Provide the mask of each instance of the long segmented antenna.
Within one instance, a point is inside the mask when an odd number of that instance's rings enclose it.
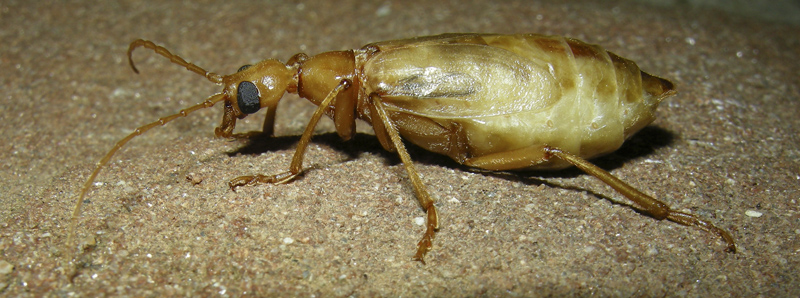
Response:
[[[114,147],[99,161],[89,177],[84,184],[75,202],[75,206],[72,214],[68,234],[67,242],[70,248],[69,251],[71,252],[73,248],[73,240],[84,198],[103,166],[107,164],[115,153],[124,146],[127,142],[153,128],[158,126],[162,126],[175,119],[186,116],[195,111],[213,106],[220,101],[225,99],[225,95],[220,93],[212,96],[203,102],[182,110],[178,113],[169,116],[163,117],[156,121],[137,128],[130,134],[116,143]],[[69,261],[72,257],[70,254]]]
[[[73,251],[74,247],[73,239],[80,215],[84,199],[100,171],[111,159],[115,153],[131,140],[155,127],[164,125],[178,118],[186,116],[195,111],[211,107],[217,103],[226,99],[225,94],[219,93],[208,98],[203,102],[182,110],[178,113],[161,118],[153,122],[137,128],[130,134],[116,143],[114,147],[98,162],[83,186],[80,193],[76,198],[75,205],[71,216],[67,241],[68,249],[67,262],[72,262],[74,257]],[[137,74],[138,72],[132,60],[132,53],[135,48],[140,47],[148,48],[153,50],[158,54],[167,58],[172,62],[182,66],[191,71],[201,75],[216,84],[222,84],[223,80],[222,76],[215,73],[209,72],[198,66],[188,62],[182,58],[169,52],[166,48],[156,45],[150,41],[140,39],[131,43],[127,53],[130,65]]]
[[[135,73],[139,73],[138,69],[136,68],[132,58],[132,53],[136,47],[144,47],[152,50],[158,54],[169,59],[173,63],[183,66],[188,70],[204,76],[210,81],[216,84],[222,84],[222,76],[215,73],[209,72],[202,68],[196,65],[186,61],[178,55],[173,54],[167,49],[148,40],[138,39],[131,43],[127,52],[129,63]]]

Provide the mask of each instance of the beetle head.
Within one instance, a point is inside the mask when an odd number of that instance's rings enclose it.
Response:
[[[253,65],[243,65],[236,73],[223,77],[223,83],[225,87],[223,92],[230,103],[235,118],[243,118],[248,115],[256,112],[264,107],[274,107],[284,94],[291,83],[294,72],[284,64],[274,59],[265,60]]]

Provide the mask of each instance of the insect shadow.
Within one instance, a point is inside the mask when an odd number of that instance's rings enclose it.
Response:
[[[372,135],[361,133],[356,133],[350,141],[343,142],[339,136],[333,132],[326,132],[328,133],[316,134],[312,139],[312,143],[324,145],[347,155],[346,160],[351,160],[356,158],[362,153],[366,152],[378,154],[394,162],[399,162],[399,158],[392,159],[397,155],[382,149],[378,140]],[[246,138],[244,145],[233,151],[227,153],[228,156],[233,157],[237,155],[259,155],[263,153],[285,150],[290,150],[294,151],[300,139],[301,135],[281,136],[270,136],[262,134],[251,133],[252,136]]]
[[[465,166],[444,155],[434,154],[410,143],[406,142],[407,149],[416,163],[457,169],[468,172],[475,172],[483,175],[501,178],[533,186],[545,185],[549,187],[585,192],[600,199],[604,199],[616,204],[627,206],[633,205],[615,200],[589,189],[564,185],[545,180],[549,178],[571,178],[586,174],[582,171],[573,167],[555,171],[516,171],[510,172],[486,171]],[[674,134],[666,129],[655,126],[647,126],[628,140],[617,150],[607,155],[592,160],[595,164],[607,170],[612,170],[620,167],[627,162],[652,154],[656,149],[672,145],[674,138]],[[348,156],[340,162],[356,159],[361,153],[370,153],[383,157],[389,165],[400,164],[400,158],[395,154],[384,150],[375,136],[358,132],[351,140],[345,142],[334,132],[315,135],[311,142],[324,145]],[[300,135],[284,136],[271,136],[253,133],[245,142],[243,146],[226,154],[232,157],[239,155],[257,155],[268,152],[294,149],[300,138]],[[308,167],[312,169],[323,166],[317,164]]]

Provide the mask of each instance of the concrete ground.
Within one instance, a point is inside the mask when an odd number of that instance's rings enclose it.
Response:
[[[3,1],[0,5],[0,82],[2,86],[0,202],[0,295],[11,296],[608,296],[796,297],[800,295],[800,196],[800,128],[799,27],[784,18],[755,16],[670,0],[658,5],[626,1],[514,1],[387,1],[367,3],[360,1],[153,1],[137,0],[87,4],[80,1]],[[275,138],[250,142],[215,139],[212,132],[221,119],[221,107],[203,110],[135,139],[101,172],[85,203],[77,234],[82,250],[66,247],[67,226],[77,193],[95,164],[112,145],[137,127],[201,101],[220,89],[216,86],[144,49],[134,53],[141,75],[132,73],[124,55],[130,41],[146,37],[210,71],[228,74],[244,64],[270,58],[285,60],[296,52],[310,53],[355,48],[370,42],[448,32],[536,33],[566,35],[597,44],[637,62],[643,70],[672,80],[680,93],[660,106],[657,120],[613,154],[594,161],[617,176],[679,209],[703,217],[732,233],[740,251],[726,254],[722,240],[702,231],[650,218],[633,211],[622,197],[596,179],[575,170],[507,175],[474,173],[441,156],[412,147],[411,154],[440,211],[441,226],[426,265],[410,260],[424,228],[417,223],[424,216],[398,157],[383,150],[366,124],[351,142],[341,143],[326,119],[305,156],[310,172],[291,184],[228,189],[225,182],[240,175],[281,172],[288,167],[295,144],[315,106],[295,96],[286,96],[280,106]],[[257,115],[240,122],[239,132],[259,129],[262,116]],[[63,266],[70,252],[77,253],[77,265]]]

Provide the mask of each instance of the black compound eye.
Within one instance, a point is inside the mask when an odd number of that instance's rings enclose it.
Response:
[[[253,65],[247,64],[242,66],[236,71],[239,72],[240,72],[245,70],[252,66]]]
[[[245,114],[251,114],[256,112],[260,109],[260,105],[259,92],[255,84],[251,82],[247,81],[243,81],[238,84],[237,90],[237,103],[240,111]]]

